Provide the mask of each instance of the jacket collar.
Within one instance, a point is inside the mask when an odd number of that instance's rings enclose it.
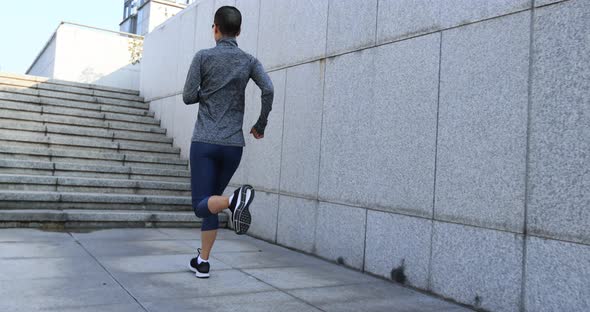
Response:
[[[216,42],[216,46],[233,46],[237,47],[238,46],[237,41],[235,37],[223,37]]]

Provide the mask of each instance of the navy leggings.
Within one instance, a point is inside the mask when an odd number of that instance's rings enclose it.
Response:
[[[241,159],[243,148],[238,146],[228,146],[198,142],[192,142],[190,152],[191,183],[192,199],[192,206],[196,216],[203,219],[201,231],[215,230],[219,227],[218,215],[210,212],[208,208],[208,200],[211,195],[221,195],[238,167]]]

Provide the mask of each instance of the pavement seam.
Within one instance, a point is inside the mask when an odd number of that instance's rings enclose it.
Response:
[[[149,312],[149,310],[145,307],[143,305],[136,297],[132,295],[130,291],[126,289],[120,281],[116,278],[111,273],[90,251],[86,249],[84,245],[73,235],[69,232],[68,233],[83,250],[102,268],[120,287],[141,307],[144,311]]]
[[[289,293],[288,292],[262,280],[262,279],[258,278],[253,275],[246,272],[241,269],[236,268],[234,269],[246,275],[255,279],[260,282],[269,286],[276,290],[277,290],[293,298],[298,301],[310,306],[313,308],[317,309],[324,312],[328,312],[315,305]]]
[[[190,300],[197,299],[216,298],[231,297],[235,295],[236,296],[244,295],[257,294],[271,293],[278,292],[275,290],[265,290],[261,291],[255,291],[244,293],[230,294],[226,293],[210,295],[197,296],[193,297],[173,297],[162,299],[157,300],[159,301],[145,301],[148,303],[155,303],[161,301],[171,301]]]

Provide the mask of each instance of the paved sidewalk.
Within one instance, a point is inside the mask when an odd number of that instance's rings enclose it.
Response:
[[[295,311],[442,311],[457,312],[470,310],[328,262],[245,236],[238,236],[227,230],[220,231],[211,260],[212,271],[210,279],[198,279],[186,268],[198,245],[199,229],[122,229],[100,230],[86,233],[64,232],[48,232],[31,229],[0,229],[0,311],[171,311]]]

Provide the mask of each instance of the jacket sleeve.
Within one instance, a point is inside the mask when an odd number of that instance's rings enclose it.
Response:
[[[265,127],[266,127],[269,114],[272,109],[273,100],[274,96],[274,87],[270,78],[259,61],[255,58],[251,73],[251,78],[262,91],[261,98],[261,110],[260,115],[257,121],[254,126],[255,130],[260,134],[264,134]]]
[[[186,80],[183,91],[183,100],[186,105],[198,103],[200,100],[201,71],[201,53],[199,52],[194,56],[188,72]]]

